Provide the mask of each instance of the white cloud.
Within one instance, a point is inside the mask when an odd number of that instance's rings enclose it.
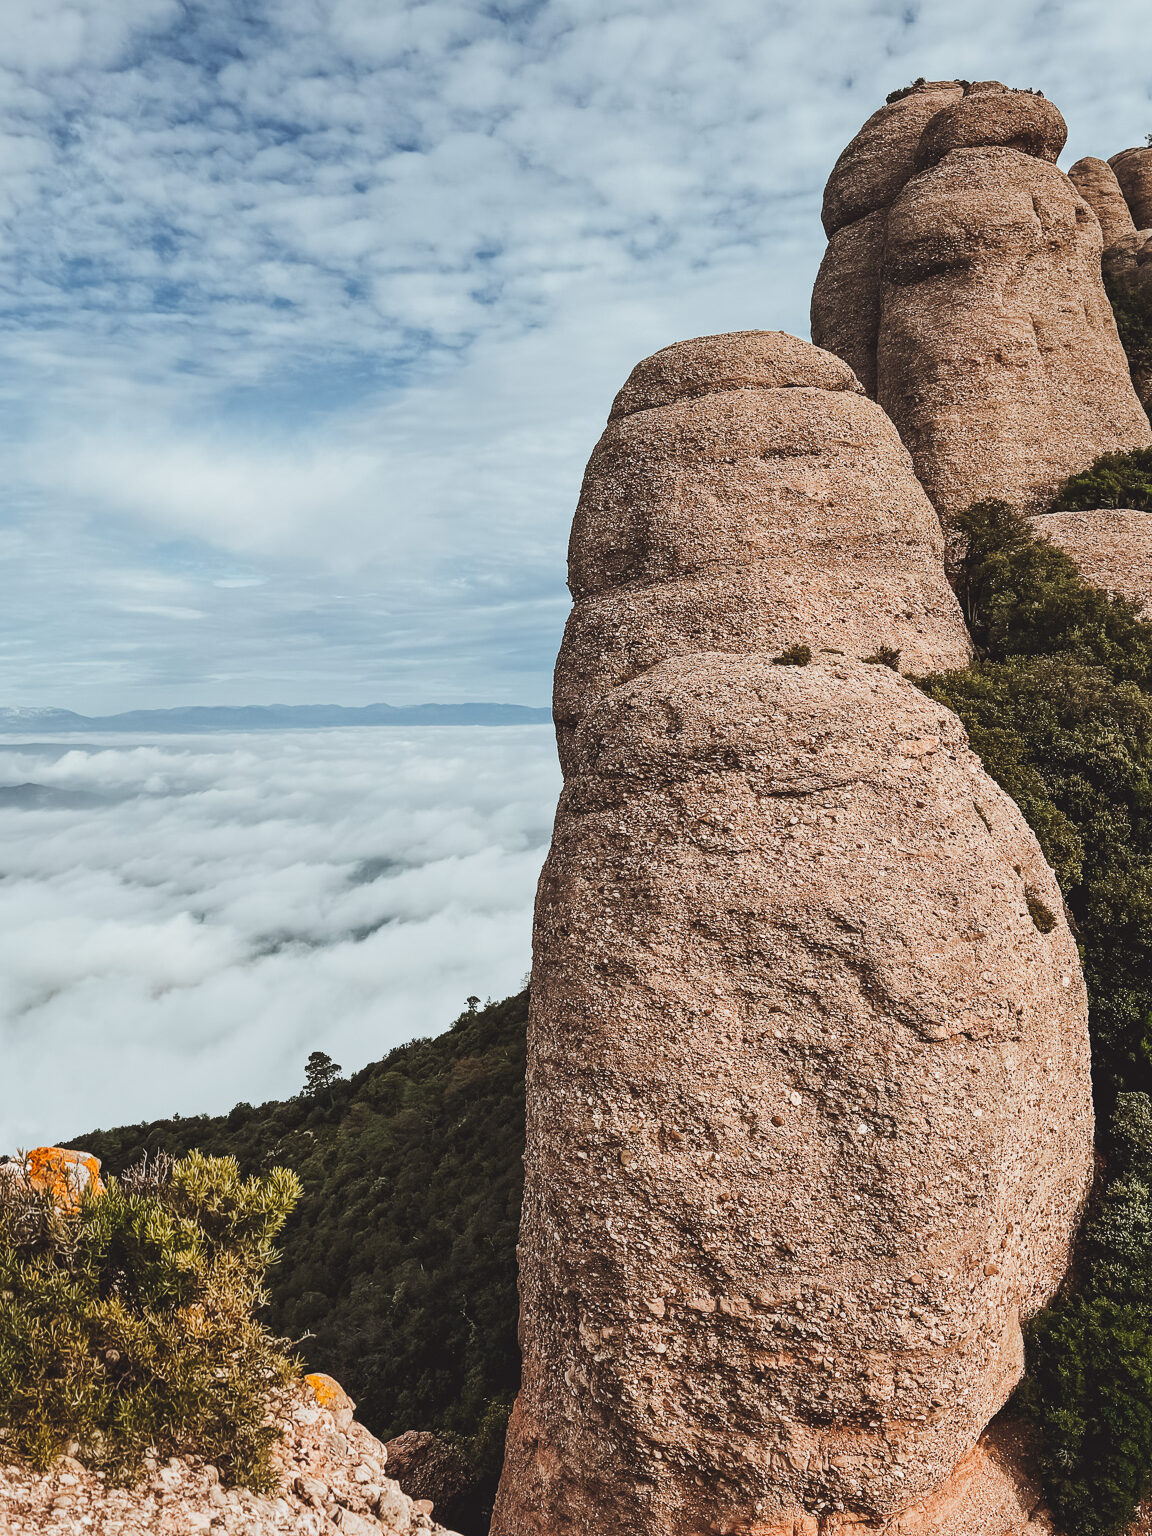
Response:
[[[809,287],[824,244],[818,218],[821,185],[841,146],[889,90],[919,74],[1001,78],[1042,87],[1070,118],[1069,160],[1142,141],[1152,122],[1141,7],[1125,0],[1101,12],[1085,0],[813,0],[547,1],[494,8],[479,0],[270,0],[179,6],[166,0],[17,0],[0,48],[0,419],[10,472],[0,517],[24,537],[28,597],[0,619],[0,703],[60,702],[85,711],[211,697],[283,698],[286,677],[357,702],[488,693],[542,703],[563,614],[563,550],[582,467],[616,389],[637,358],[683,335],[760,325],[806,332]],[[238,559],[266,586],[239,619],[193,590],[181,604],[222,623],[218,644],[158,613],[126,614],[97,595],[124,562],[216,586]]]
[[[471,994],[502,996],[514,990],[529,963],[531,902],[550,830],[559,777],[549,729],[346,730],[88,744],[0,752],[0,779],[100,794],[107,802],[92,809],[0,810],[0,1150],[144,1117],[211,1110],[297,1091],[308,1052],[323,1048],[351,1071],[407,1039],[444,1030]]]

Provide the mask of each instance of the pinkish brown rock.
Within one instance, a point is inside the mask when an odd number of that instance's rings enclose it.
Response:
[[[1030,1529],[1029,1488],[988,1426],[1022,1372],[1021,1324],[1058,1285],[1090,1177],[1092,1126],[1084,988],[1057,886],[1017,808],[984,774],[956,717],[887,668],[838,658],[792,667],[759,655],[679,655],[595,699],[578,727],[537,904],[528,1079],[527,1181],[520,1251],[524,1379],[510,1431],[492,1536],[585,1536],[593,1530],[676,1536],[915,1530],[923,1536],[1013,1536]]]
[[[944,576],[940,526],[890,422],[862,393],[843,362],[781,333],[753,332],[681,343],[640,364],[618,398],[616,410],[588,465],[571,539],[569,579],[575,602],[557,666],[554,711],[564,761],[577,723],[594,699],[672,655],[702,651],[777,653],[795,644],[866,657],[890,646],[908,670],[927,672],[965,664],[970,647],[959,608]],[[683,369],[688,398],[675,398],[674,378]]]
[[[989,146],[1004,147],[1055,164],[1067,137],[1067,127],[1060,111],[1045,98],[1028,91],[1012,90],[996,82],[983,82],[969,87],[961,98],[945,106],[927,122],[916,150],[916,169],[920,171],[938,163],[953,150]]]
[[[1064,479],[1106,452],[1148,445],[1152,432],[1135,392],[1100,275],[1101,238],[1098,220],[1058,168],[1010,148],[958,149],[908,183],[888,212],[878,351],[878,399],[898,428],[922,482],[946,525],[975,501],[995,496],[1026,510],[1043,511]]]
[[[811,303],[811,330],[813,343],[840,356],[854,372],[866,392],[874,398],[876,390],[876,353],[880,316],[880,276],[887,220],[887,209],[880,209],[836,230],[830,238],[816,278]]]
[[[1114,172],[1129,208],[1136,230],[1152,229],[1152,148],[1139,147],[1125,150],[1111,157],[1108,162]]]
[[[1032,518],[1033,529],[1068,554],[1089,582],[1136,603],[1147,617],[1152,616],[1152,513],[1137,510],[1104,509],[1089,511],[1066,511]]]
[[[1093,210],[1100,225],[1105,253],[1116,242],[1135,235],[1135,228],[1130,211],[1114,172],[1108,162],[1092,157],[1085,157],[1075,163],[1067,174],[1079,194]]]
[[[874,112],[839,157],[825,187],[822,216],[825,232],[830,236],[845,225],[889,204],[915,170],[915,157],[924,127],[939,110],[960,98],[962,87],[957,81],[919,83],[908,95]]]
[[[459,1451],[440,1436],[428,1431],[410,1431],[386,1443],[388,1473],[411,1499],[429,1503],[441,1519],[451,1519],[460,1499],[473,1479],[469,1468]]]

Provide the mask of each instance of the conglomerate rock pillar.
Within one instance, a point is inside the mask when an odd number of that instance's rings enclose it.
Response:
[[[865,1536],[1023,1536],[1039,1496],[999,1433],[984,1434],[1022,1372],[1021,1324],[1057,1287],[1090,1177],[1092,1128],[1084,986],[1055,880],[1014,804],[985,776],[956,717],[886,666],[859,660],[858,614],[805,665],[780,663],[735,616],[717,644],[687,601],[670,609],[688,629],[684,645],[668,623],[637,664],[623,668],[606,619],[599,650],[570,628],[561,662],[590,681],[564,727],[566,781],[537,900],[529,1046],[525,1208],[520,1243],[522,1388],[512,1417],[492,1536]],[[784,337],[756,341],[757,381],[750,379],[746,336],[683,344],[640,366],[619,399],[616,423],[642,432],[632,447],[592,458],[573,545],[573,572],[612,571],[611,591],[674,587],[710,542],[725,553],[730,606],[748,604],[735,567],[755,567],[774,524],[796,506],[834,515],[820,440],[837,419],[874,446],[876,408],[847,388],[828,390],[825,357]],[[837,563],[835,546],[792,538],[813,610]],[[893,490],[868,485],[866,468],[839,516],[842,539],[859,504],[868,528]],[[734,418],[710,414],[718,395],[761,435],[759,452],[727,452]],[[922,580],[910,535],[888,544],[893,585]],[[777,474],[770,496],[733,487],[760,462]],[[708,500],[701,489],[718,464],[730,465],[730,483]]]
[[[1101,276],[1101,228],[1089,205],[1054,163],[1065,138],[1063,119],[1050,102],[1028,91],[1009,91],[996,81],[968,86],[925,121],[913,157],[914,170],[890,200],[872,240],[874,347],[862,360],[854,294],[830,279],[836,264],[832,244],[813,293],[813,335],[866,374],[874,368],[876,398],[893,420],[946,527],[966,508],[982,498],[1001,498],[1029,512],[1045,511],[1062,481],[1104,453],[1152,443],[1152,432],[1134,389]]]
[[[621,390],[587,469],[572,531],[568,576],[575,603],[557,665],[554,710],[563,763],[578,720],[592,699],[672,655],[695,652],[776,653],[794,644],[861,657],[897,651],[901,669],[921,673],[965,665],[971,650],[960,610],[943,574],[941,526],[893,426],[840,359],[783,333],[754,331],[680,342],[641,362]]]

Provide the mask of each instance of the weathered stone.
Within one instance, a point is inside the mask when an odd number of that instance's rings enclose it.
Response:
[[[874,112],[839,157],[825,187],[822,215],[825,232],[830,236],[845,225],[889,204],[915,170],[915,158],[923,129],[936,113],[962,96],[962,86],[955,81],[919,84],[906,96]]]
[[[925,671],[964,665],[970,649],[959,608],[943,574],[941,528],[891,424],[874,404],[848,387],[812,387],[808,382],[844,365],[809,345],[772,333],[742,333],[679,344],[674,350],[692,383],[689,399],[673,399],[671,385],[661,384],[660,405],[611,420],[589,463],[573,528],[568,579],[576,601],[557,666],[554,710],[563,761],[577,722],[595,697],[672,655],[704,651],[778,653],[796,644],[865,657],[891,647],[908,670]],[[736,373],[722,362],[728,341],[742,358],[754,347],[764,354],[763,374],[791,387],[721,387],[705,395],[693,357],[706,354],[716,377],[726,382]],[[644,379],[659,371],[650,359],[635,371]]]
[[[889,210],[881,298],[877,395],[912,454],[917,473],[946,524],[976,500],[995,496],[1027,510],[1044,510],[1064,479],[1108,451],[1148,445],[1152,432],[1135,392],[1100,275],[1100,225],[1066,178],[1054,166],[1009,148],[959,149],[909,182]]]
[[[1115,174],[1130,211],[1136,230],[1152,229],[1152,148],[1139,147],[1125,150],[1111,157],[1108,162]]]
[[[876,391],[876,352],[880,315],[880,275],[886,227],[886,209],[880,209],[836,230],[830,238],[815,281],[811,305],[811,330],[813,343],[834,352],[852,368],[866,392],[873,397]]]
[[[1067,174],[1078,192],[1093,210],[1101,227],[1105,252],[1118,241],[1134,235],[1135,228],[1130,211],[1114,172],[1107,162],[1093,157],[1085,157],[1075,163]]]
[[[0,1162],[0,1190],[5,1183],[20,1184],[42,1195],[49,1195],[60,1210],[69,1213],[78,1212],[85,1194],[101,1194],[100,1160],[88,1152],[55,1147],[39,1147],[17,1158],[7,1158]]]
[[[926,1536],[992,1536],[1022,1530],[1019,1483],[977,1444],[1022,1371],[1021,1324],[1058,1284],[1090,1176],[1092,1123],[1084,988],[1056,882],[1014,804],[984,774],[956,718],[887,668],[843,659],[781,667],[762,655],[681,655],[598,697],[578,727],[537,904],[530,1037],[525,1210],[520,1249],[524,1370],[493,1527],[494,1536],[581,1536],[598,1529],[665,1536],[723,1530],[753,1532],[844,1531],[910,1511]]]
[[[1152,617],[1152,513],[1136,510],[1103,509],[1091,511],[1067,511],[1032,518],[1035,531],[1066,552],[1076,563],[1083,575],[1093,584],[1139,604],[1146,617]]]
[[[471,1481],[471,1475],[466,1462],[457,1450],[438,1435],[425,1431],[412,1431],[387,1442],[389,1474],[412,1500],[431,1500],[434,1509],[445,1519],[454,1519],[458,1500]]]
[[[1004,147],[1055,164],[1067,138],[1067,127],[1060,111],[1048,99],[1027,91],[1009,89],[998,82],[984,82],[969,88],[960,99],[947,105],[927,122],[916,150],[916,169],[920,171],[937,163],[956,149],[990,146]]]

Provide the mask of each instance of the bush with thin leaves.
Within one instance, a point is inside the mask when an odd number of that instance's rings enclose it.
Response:
[[[80,1459],[122,1481],[136,1475],[146,1452],[203,1455],[229,1479],[259,1489],[272,1486],[270,1452],[278,1433],[269,1421],[270,1398],[296,1371],[284,1347],[253,1316],[265,1301],[263,1278],[276,1256],[273,1242],[299,1197],[300,1185],[292,1171],[277,1167],[265,1176],[242,1179],[235,1159],[191,1153],[179,1161],[131,1171],[100,1194],[87,1194],[77,1214],[59,1212],[48,1197],[11,1178],[0,1185],[0,1420],[9,1446],[42,1470],[68,1442],[76,1442]]]

